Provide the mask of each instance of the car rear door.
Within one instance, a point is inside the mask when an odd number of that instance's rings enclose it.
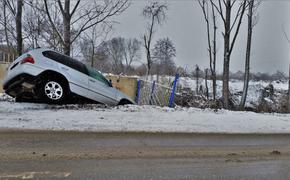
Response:
[[[72,92],[76,93],[76,94],[84,97],[88,97],[88,75],[84,72],[82,72],[73,68],[68,67],[61,64],[60,63],[59,67],[63,73],[66,73],[69,78],[70,88]]]
[[[65,75],[68,81],[69,81],[70,89],[72,92],[78,95],[88,98],[88,71],[85,65],[82,63],[68,56],[58,53],[57,52],[48,50],[49,51],[46,51],[42,52],[43,56],[57,62],[57,66],[61,74]]]

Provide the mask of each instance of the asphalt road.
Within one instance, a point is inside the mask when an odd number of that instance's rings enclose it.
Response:
[[[0,179],[120,179],[290,179],[290,135],[232,135],[210,134],[161,134],[155,133],[151,134],[143,133],[89,133],[67,132],[19,131],[2,131],[0,133]]]

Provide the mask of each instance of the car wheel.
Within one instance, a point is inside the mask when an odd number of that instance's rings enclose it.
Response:
[[[65,103],[65,101],[68,96],[68,90],[67,86],[64,82],[57,80],[53,79],[49,79],[40,84],[40,95],[43,100],[48,103],[53,103],[57,104],[61,103]]]
[[[117,104],[121,106],[123,105],[127,105],[134,104],[128,100],[124,99],[123,99]]]
[[[23,98],[18,96],[16,97],[15,98],[15,102],[21,103],[19,102],[25,102]]]

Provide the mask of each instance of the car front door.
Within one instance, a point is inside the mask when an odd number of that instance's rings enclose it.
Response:
[[[118,104],[118,102],[116,99],[116,89],[112,87],[111,86],[110,82],[100,73],[93,69],[89,67],[88,68],[89,76],[88,80],[89,88],[89,96],[94,100],[105,104],[114,105]]]

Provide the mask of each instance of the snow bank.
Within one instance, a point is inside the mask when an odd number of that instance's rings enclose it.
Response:
[[[287,92],[288,88],[288,82],[283,82],[275,81],[271,82],[259,81],[250,81],[249,84],[247,97],[246,102],[246,107],[256,108],[261,104],[259,104],[263,90],[270,84],[272,84],[274,88],[274,96],[270,103],[275,104],[275,106],[278,106],[282,104],[279,104],[279,103],[283,97],[283,92],[284,94]],[[241,97],[243,90],[243,81],[235,80],[230,80],[229,84],[230,90],[230,91],[233,96],[232,98],[235,100],[235,104],[238,105],[240,104]],[[178,90],[182,90],[182,88],[188,88],[192,90],[193,91],[195,91],[196,87],[196,81],[193,79],[186,77],[181,77],[179,81],[179,86],[180,84],[181,89]],[[218,80],[217,83],[217,98],[221,98],[222,96],[222,81]],[[209,92],[210,96],[212,96],[212,82],[210,79],[208,82]],[[199,83],[201,85],[205,88],[205,82],[202,78]],[[273,110],[276,107],[272,107]]]
[[[212,110],[204,110],[192,108],[176,108],[174,109],[148,106],[131,106],[104,108],[94,105],[78,106],[80,105],[57,106],[41,104],[19,103],[0,101],[0,128],[32,129],[43,130],[71,130],[84,131],[107,132],[168,132],[203,133],[290,133],[290,115],[272,114],[258,114],[250,112],[234,112],[223,110],[215,112]]]
[[[15,100],[13,98],[8,95],[4,93],[0,93],[0,101],[8,101],[12,102]]]

